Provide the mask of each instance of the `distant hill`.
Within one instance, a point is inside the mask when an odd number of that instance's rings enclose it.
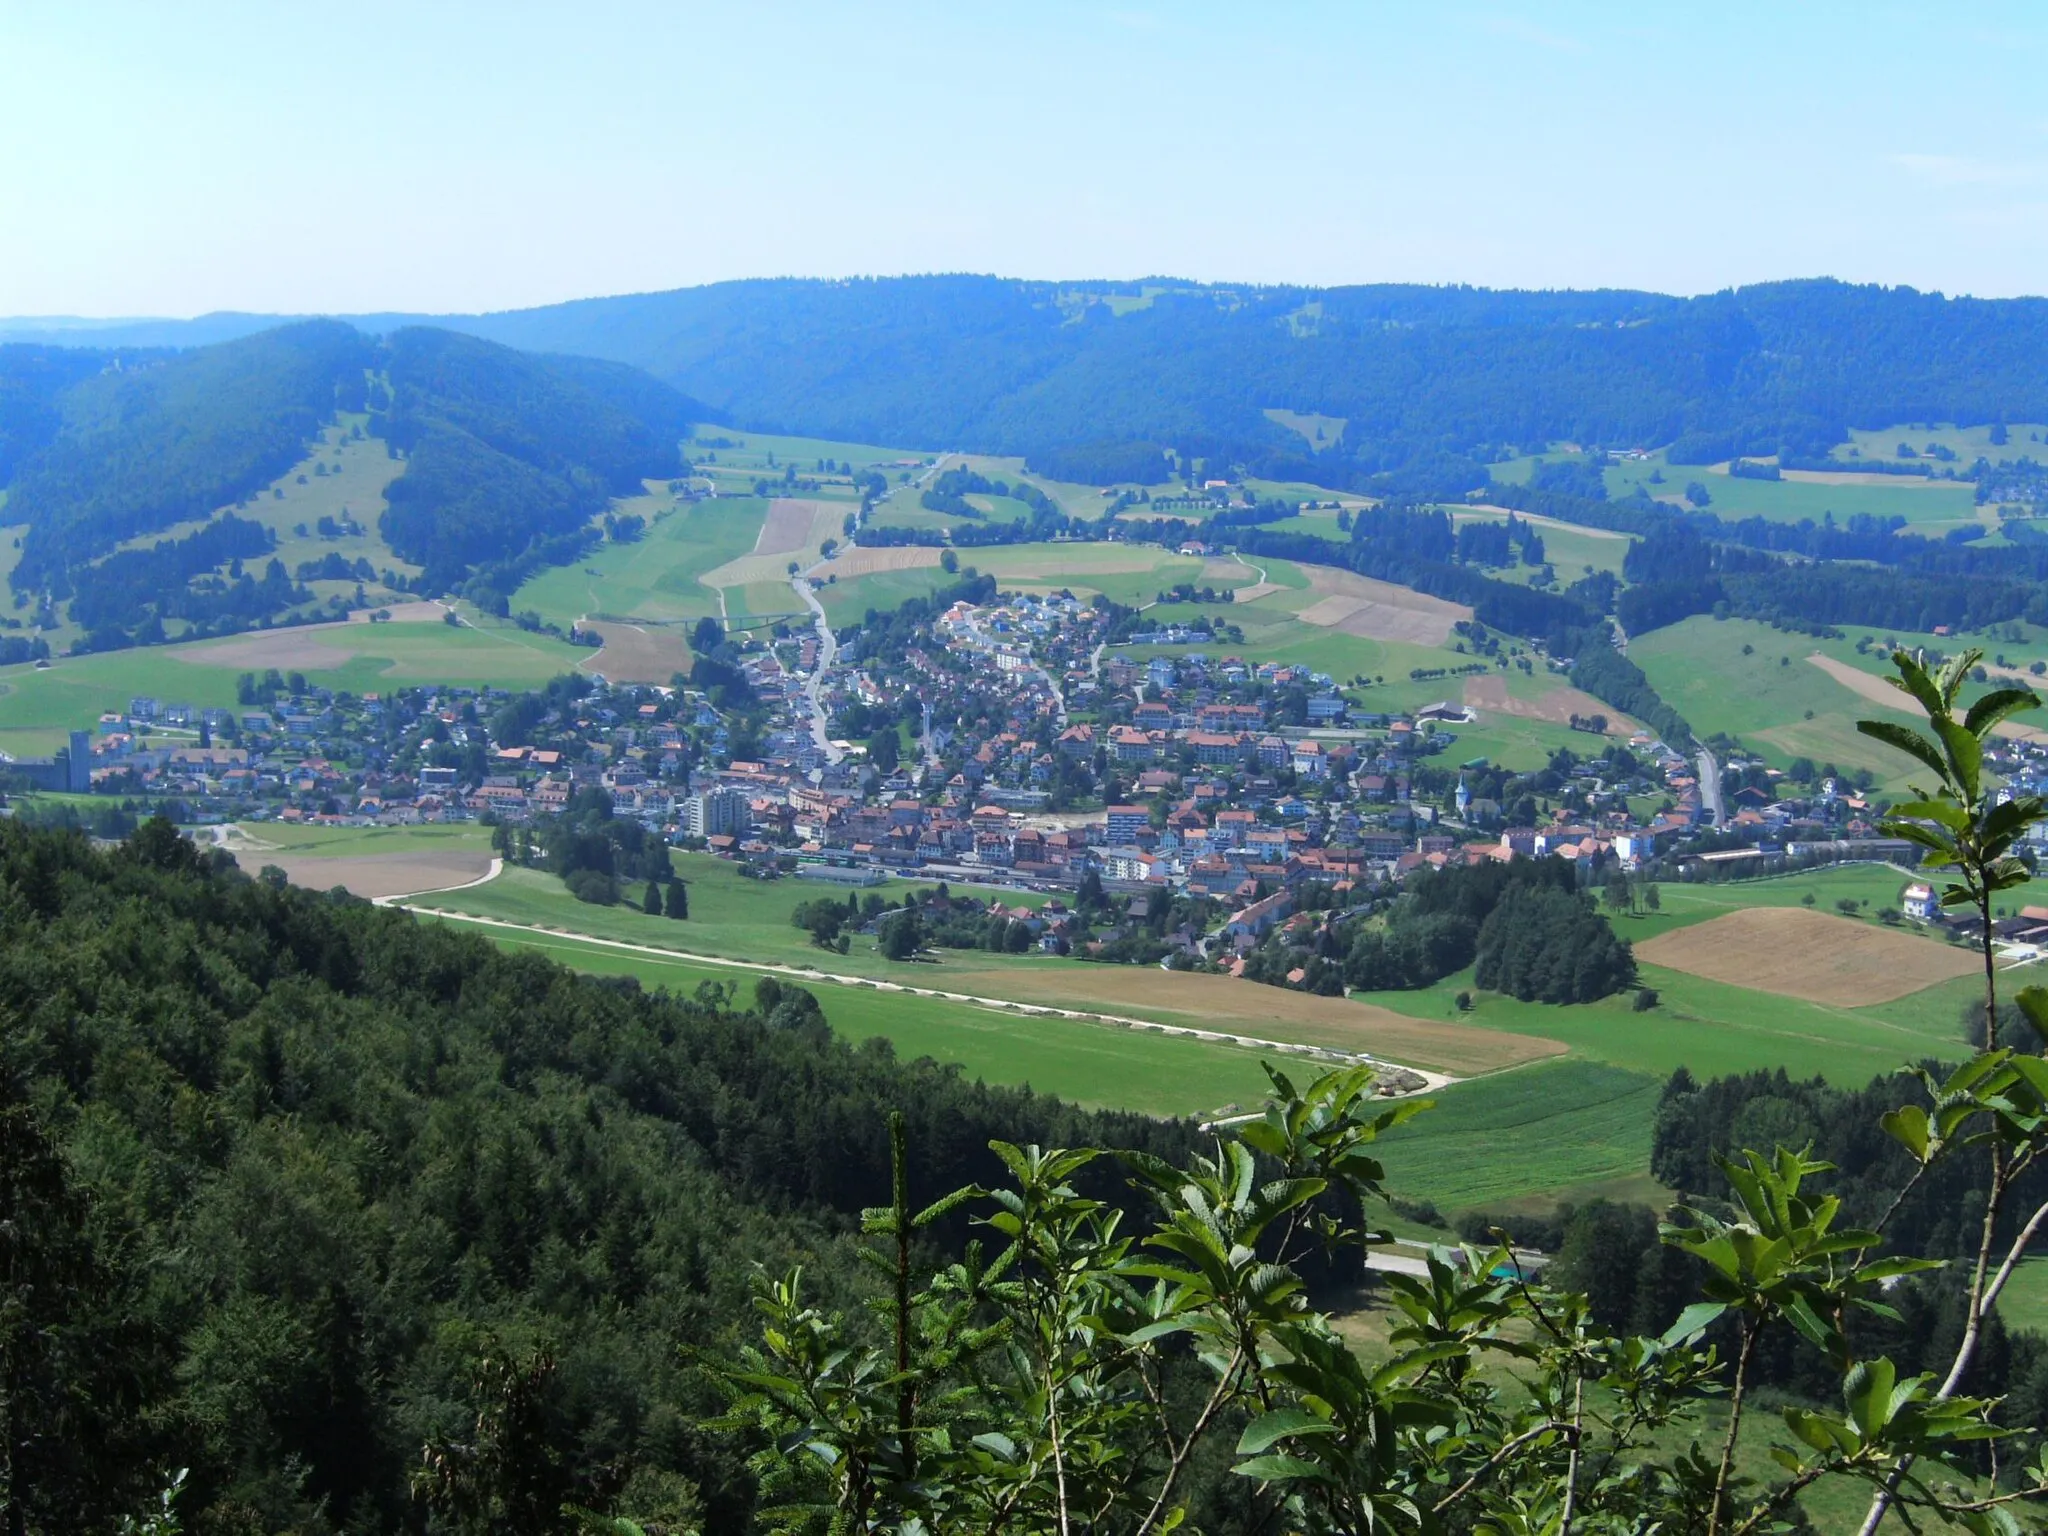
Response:
[[[118,545],[239,504],[299,462],[313,436],[340,411],[367,413],[368,427],[408,462],[389,492],[383,533],[397,554],[426,568],[421,582],[434,592],[461,585],[477,567],[515,561],[533,547],[576,533],[616,495],[637,493],[642,477],[667,477],[681,469],[678,442],[707,409],[637,369],[602,360],[533,356],[477,337],[415,326],[378,338],[339,321],[312,319],[189,350],[145,352],[0,345],[0,485],[10,481],[7,519],[28,525],[12,580],[15,591],[69,597],[82,577]],[[217,541],[193,538],[123,555],[123,588],[138,595],[100,623],[109,644],[131,630],[156,634],[151,618],[194,618],[146,595],[178,589],[211,566]],[[238,623],[297,599],[279,572],[269,599],[248,598],[214,616]]]
[[[1087,448],[1078,463],[1129,464],[1118,445],[1157,443],[1336,485],[1407,476],[1420,491],[1452,489],[1488,449],[1565,439],[1616,445],[1681,444],[1680,458],[1819,451],[1854,428],[1924,420],[2048,420],[2048,299],[1978,300],[1820,280],[1768,284],[1690,299],[1631,291],[1527,292],[1393,285],[1317,289],[932,276],[848,281],[758,280],[433,321],[526,350],[584,355],[632,365],[722,410],[741,426],[876,442],[1045,456]],[[1265,416],[1270,408],[1343,421],[1342,435],[1319,446]],[[170,334],[159,325],[100,333],[125,344],[162,343]],[[240,317],[212,316],[190,323],[210,335]],[[380,315],[358,323],[382,331],[406,318]]]

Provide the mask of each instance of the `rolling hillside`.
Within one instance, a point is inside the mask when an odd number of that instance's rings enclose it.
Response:
[[[1564,439],[1646,445],[1688,440],[1707,462],[1792,444],[1817,452],[1854,429],[1917,421],[2048,420],[2048,300],[1972,300],[1822,280],[1768,284],[1689,299],[1633,291],[1517,292],[1391,284],[1327,289],[1199,285],[1169,280],[1046,282],[957,275],[848,281],[754,280],[487,315],[438,317],[432,323],[530,350],[601,357],[643,369],[754,427],[866,441],[1018,453],[1149,442],[1247,455],[1329,485],[1396,470],[1423,476],[1439,453]],[[90,331],[98,345],[175,343],[179,329],[157,322]],[[190,323],[195,342],[258,319],[215,315]],[[77,340],[79,331],[40,333],[10,324],[5,333],[39,341]],[[381,332],[428,317],[366,316],[359,326]],[[1325,439],[1296,431],[1292,412],[1316,420]]]

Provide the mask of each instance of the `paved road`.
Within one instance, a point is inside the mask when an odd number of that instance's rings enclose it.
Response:
[[[1696,757],[1703,807],[1710,815],[1714,826],[1719,827],[1727,823],[1722,789],[1720,765],[1711,751],[1701,747]]]
[[[832,764],[840,762],[846,753],[833,746],[829,738],[827,714],[821,696],[824,678],[836,661],[836,639],[810,581],[801,574],[791,578],[790,583],[796,594],[811,612],[819,640],[818,659],[804,686],[814,742]]]

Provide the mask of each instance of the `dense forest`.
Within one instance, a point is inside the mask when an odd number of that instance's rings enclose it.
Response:
[[[0,1316],[0,1437],[26,1530],[108,1530],[149,1505],[174,1468],[192,1469],[180,1507],[189,1529],[211,1532],[420,1530],[426,1514],[407,1486],[425,1441],[466,1434],[481,1409],[473,1384],[493,1359],[546,1357],[550,1380],[541,1411],[563,1489],[595,1502],[631,1484],[636,1509],[695,1513],[708,1531],[741,1529],[756,1495],[740,1443],[701,1427],[721,1401],[687,1356],[747,1330],[752,1266],[804,1263],[814,1294],[844,1302],[857,1293],[848,1236],[860,1211],[890,1198],[889,1112],[907,1117],[910,1190],[921,1203],[967,1179],[997,1178],[990,1138],[1129,1146],[1176,1158],[1192,1147],[1191,1128],[1127,1116],[1085,1115],[1030,1093],[972,1087],[948,1070],[837,1042],[802,989],[765,983],[752,999],[713,985],[685,1000],[591,978],[404,915],[246,875],[156,821],[115,852],[97,852],[82,833],[0,826]],[[957,1220],[930,1239],[958,1243]]]
[[[1243,459],[1276,478],[1416,495],[1451,495],[1483,482],[1482,458],[1497,445],[1568,441],[1676,445],[1680,462],[1823,452],[1849,428],[1916,420],[2048,420],[2048,300],[1981,300],[1825,280],[1776,282],[1687,299],[1625,290],[1524,292],[1399,284],[1319,289],[1179,282],[1044,282],[948,275],[860,280],[757,279],[481,316],[363,316],[360,325],[380,332],[423,321],[529,350],[606,358],[647,371],[750,427],[886,444],[1030,454],[1037,471],[1085,480],[1158,481],[1161,449]],[[213,316],[187,330],[155,323],[94,333],[102,345],[197,345],[274,321]],[[1345,423],[1335,440],[1315,445],[1263,416],[1269,406],[1323,414]]]
[[[642,479],[679,471],[678,442],[706,409],[634,368],[594,359],[533,356],[466,335],[411,327],[380,341],[339,322],[314,320],[187,352],[138,355],[16,346],[0,349],[0,486],[9,481],[10,519],[27,523],[21,560],[9,578],[15,590],[69,600],[94,649],[161,638],[167,619],[201,630],[245,627],[308,600],[287,578],[244,581],[238,569],[211,588],[194,579],[228,561],[267,552],[255,525],[229,517],[184,538],[108,556],[116,544],[242,504],[303,457],[317,431],[340,410],[368,411],[368,425],[406,465],[391,487],[383,531],[397,554],[423,566],[422,587],[439,593],[481,577],[480,601],[503,595],[539,562],[574,558],[587,523],[613,496],[638,493]]]

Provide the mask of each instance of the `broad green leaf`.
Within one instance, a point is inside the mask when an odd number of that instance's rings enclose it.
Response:
[[[1236,1475],[1271,1482],[1308,1478],[1319,1479],[1324,1476],[1323,1469],[1312,1462],[1282,1454],[1255,1457],[1239,1464],[1232,1469]]]
[[[1328,1420],[1298,1408],[1283,1408],[1266,1413],[1248,1424],[1241,1436],[1237,1449],[1240,1455],[1263,1452],[1282,1439],[1295,1435],[1335,1433],[1337,1426]]]
[[[1662,1336],[1661,1342],[1668,1346],[1683,1343],[1697,1336],[1726,1312],[1727,1308],[1724,1304],[1713,1302],[1697,1302],[1687,1306]]]

